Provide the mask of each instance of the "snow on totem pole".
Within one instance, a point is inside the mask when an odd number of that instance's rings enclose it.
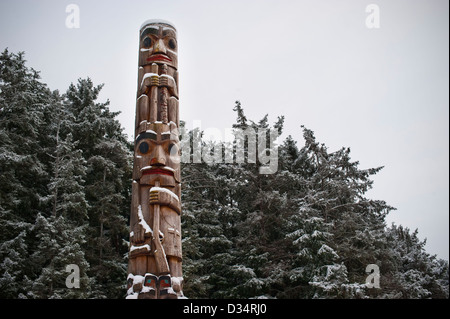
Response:
[[[171,23],[161,20],[147,20],[140,28],[139,62],[136,109],[134,158],[130,223],[130,243],[127,286],[127,298],[150,299],[175,299],[183,297],[182,288],[183,284],[182,271],[180,180],[180,158],[179,123],[177,35],[176,29]]]

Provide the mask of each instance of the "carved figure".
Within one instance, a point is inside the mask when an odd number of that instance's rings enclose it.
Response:
[[[175,27],[169,22],[161,20],[148,20],[140,27],[139,64],[137,90],[132,198],[130,218],[130,246],[127,284],[128,284],[127,298],[150,299],[174,299],[183,297],[182,289],[183,285],[182,267],[181,228],[180,156],[178,95],[177,46],[177,35]]]

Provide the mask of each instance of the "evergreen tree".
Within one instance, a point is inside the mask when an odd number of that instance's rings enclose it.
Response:
[[[110,112],[107,103],[95,103],[102,86],[93,86],[91,79],[79,80],[77,85],[72,85],[63,97],[57,91],[51,92],[39,80],[38,72],[26,66],[23,53],[13,54],[6,50],[0,56],[0,170],[0,225],[2,229],[0,236],[0,280],[2,297],[47,298],[120,297],[125,294],[126,262],[123,258],[127,250],[126,242],[131,182],[131,148],[116,117],[118,113]],[[64,268],[69,264],[75,264],[80,267],[82,278],[81,290],[66,288],[63,280],[69,275]]]
[[[45,216],[38,214],[33,230],[38,242],[35,250],[31,256],[37,277],[28,296],[35,298],[84,298],[89,297],[90,287],[90,282],[86,274],[89,266],[85,258],[83,247],[85,240],[85,231],[87,224],[87,212],[88,204],[85,198],[84,181],[86,174],[86,162],[82,155],[82,151],[76,148],[78,144],[73,141],[71,132],[64,134],[63,126],[70,132],[70,122],[58,97],[51,106],[54,110],[54,121],[49,127],[49,139],[54,142],[53,154],[47,154],[51,159],[51,176],[48,186],[49,195],[42,201],[48,203],[48,212]],[[80,280],[80,289],[69,289],[64,285],[65,279],[68,275],[65,268],[72,263],[80,268],[82,276]]]
[[[233,109],[237,114],[237,118],[236,123],[231,127],[236,128],[245,129],[248,127],[246,115],[245,117],[243,109],[240,102],[241,101],[235,101],[235,106]]]
[[[185,295],[190,298],[209,298],[214,295],[216,298],[225,297],[230,284],[230,279],[228,275],[229,266],[234,263],[233,257],[230,253],[231,243],[220,221],[217,213],[220,208],[219,202],[215,200],[215,196],[220,190],[214,173],[206,163],[190,164],[182,163],[183,180],[182,193],[182,222],[185,290]],[[193,136],[201,133],[197,131],[187,133],[192,138],[188,139],[186,135],[182,138],[186,141],[194,142]],[[188,154],[192,159],[194,154]],[[212,272],[213,268],[219,271]],[[220,270],[217,265],[221,265]]]
[[[398,266],[405,265],[404,256],[399,254],[390,231],[385,224],[385,216],[394,209],[383,201],[365,198],[365,194],[373,185],[372,176],[383,168],[360,169],[358,162],[350,159],[350,149],[344,148],[330,153],[326,146],[317,142],[312,131],[303,127],[304,147],[298,148],[292,136],[288,136],[279,149],[278,172],[269,175],[259,174],[258,163],[249,162],[250,139],[244,139],[245,163],[184,164],[182,168],[183,180],[183,206],[184,266],[187,295],[191,298],[244,298],[255,297],[298,298],[402,298],[442,298],[448,295],[448,262],[435,260],[424,252],[423,245],[416,244],[415,264],[409,270]],[[237,101],[234,109],[237,113],[237,121],[232,127],[236,130],[252,129],[258,133],[265,129],[283,129],[283,116],[270,128],[267,115],[257,122],[246,119],[242,105]],[[382,275],[381,289],[367,287],[365,270],[368,264],[378,264]],[[213,147],[237,147],[236,142],[231,145],[217,145]],[[428,266],[421,266],[418,259]],[[428,269],[425,273],[418,269]]]
[[[39,157],[43,151],[39,141],[44,133],[43,120],[43,110],[49,99],[50,93],[46,86],[39,81],[39,75],[37,71],[26,67],[23,52],[17,54],[9,53],[7,49],[2,52],[0,59],[0,159],[0,168],[2,173],[0,177],[0,202],[1,212],[5,217],[1,221],[33,222],[33,216],[30,212],[37,213],[39,208],[39,198],[45,191],[38,182],[45,181],[46,177],[45,166]],[[13,227],[17,236],[24,228]],[[9,232],[2,232],[2,235],[10,236]]]
[[[31,286],[30,281],[25,273],[28,273],[27,269],[24,269],[24,265],[29,265],[28,258],[28,247],[26,241],[27,231],[22,231],[19,235],[9,240],[2,242],[0,246],[0,251],[1,261],[0,268],[2,272],[0,279],[1,298],[19,298],[23,296]]]
[[[0,296],[12,298],[22,296],[29,282],[31,265],[29,260],[30,232],[36,215],[41,211],[41,198],[46,195],[46,185],[48,181],[46,166],[42,161],[45,147],[41,144],[42,138],[45,134],[44,117],[44,109],[49,102],[51,93],[44,84],[40,82],[38,72],[26,66],[23,51],[17,54],[11,53],[6,48],[0,55],[0,203],[0,226],[2,230],[0,234],[0,274],[2,286],[0,292]]]
[[[74,120],[72,131],[74,138],[83,152],[83,156],[87,164],[87,174],[85,184],[85,193],[88,204],[89,226],[87,230],[87,239],[86,256],[90,266],[89,275],[94,278],[93,289],[97,298],[111,297],[122,298],[125,292],[123,279],[126,275],[126,261],[123,257],[128,249],[124,240],[128,234],[127,220],[129,213],[129,201],[130,203],[132,147],[127,141],[119,122],[115,119],[119,112],[109,112],[109,101],[102,103],[95,102],[103,85],[94,86],[93,82],[89,79],[80,79],[76,85],[71,84],[66,94],[66,103],[73,116]]]
[[[86,272],[88,269],[89,265],[86,261],[82,246],[84,243],[84,226],[76,226],[62,215],[58,216],[51,216],[47,218],[39,214],[33,229],[38,239],[38,249],[32,254],[31,258],[34,262],[36,271],[39,276],[34,280],[31,291],[27,292],[27,297],[36,298],[63,299],[72,298],[85,298],[90,297],[90,281]],[[66,270],[68,265],[75,265],[80,268],[79,288],[75,289],[69,289],[66,285],[66,280],[69,274]]]
[[[448,261],[440,260],[433,256],[425,252],[425,245],[426,241],[420,241],[418,237],[418,231],[410,232],[410,230],[401,226],[392,225],[386,232],[387,242],[391,248],[390,255],[386,260],[393,266],[385,273],[383,285],[379,295],[383,298],[403,298],[412,299],[435,298],[449,298],[449,270]]]
[[[319,217],[323,218],[326,223],[332,223],[331,233],[332,237],[328,245],[334,248],[341,261],[345,261],[349,280],[359,283],[364,283],[365,274],[362,270],[369,264],[376,263],[380,258],[385,246],[384,237],[385,217],[392,208],[383,201],[371,200],[363,196],[373,185],[370,176],[375,174],[383,168],[378,168],[363,170],[358,169],[358,162],[350,162],[350,149],[344,148],[329,154],[325,145],[317,143],[312,131],[304,129],[305,145],[303,149],[309,161],[308,170],[313,169],[314,173],[308,181],[308,191],[305,198],[309,207],[313,207],[320,212]]]

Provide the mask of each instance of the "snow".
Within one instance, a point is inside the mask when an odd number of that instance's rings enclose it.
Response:
[[[339,256],[334,250],[334,249],[329,246],[325,244],[323,244],[319,249],[317,252],[318,255],[326,254],[330,254],[334,259],[338,259],[339,257]]]
[[[148,25],[144,30],[148,29],[152,29],[159,30],[159,26],[153,25]],[[143,25],[141,25],[141,30],[142,28],[143,27],[145,26]]]
[[[129,279],[133,279],[133,285],[141,283],[144,281],[144,276],[138,275],[134,275],[131,273],[129,273],[127,277],[127,282]]]
[[[165,27],[163,27],[163,31],[170,30],[171,30],[175,29],[174,25],[173,28]],[[176,33],[176,30],[175,31]]]
[[[143,80],[146,78],[153,76],[158,76],[158,77],[160,76],[156,73],[148,72],[150,73],[145,73],[143,76]]]
[[[157,73],[148,72],[150,73],[145,73],[142,78],[141,83],[141,87],[143,86],[145,79],[150,77],[155,76],[159,78],[159,77],[163,77],[171,80],[175,83],[176,83],[175,79],[172,76],[165,74],[158,75]],[[141,51],[147,51],[150,49],[141,49]],[[142,94],[139,98],[143,95],[145,94]]]
[[[177,286],[177,284],[180,288],[181,286],[181,284],[183,281],[184,280],[183,277],[171,277],[172,283],[173,286]]]
[[[179,201],[179,199],[177,195],[171,191],[165,188],[157,187],[153,187],[150,189],[150,193],[152,191],[159,191],[164,192],[169,194],[178,201]]]
[[[140,275],[134,275],[130,273],[129,273],[127,277],[127,281],[130,279],[134,280],[133,281],[133,283],[131,287],[127,290],[127,294],[126,299],[137,299],[139,294],[140,293],[135,293],[133,290],[133,286],[140,283],[143,283],[144,279],[144,277]]]
[[[159,75],[155,73],[145,73],[143,76],[141,83],[141,88],[143,84],[145,79],[149,77],[155,76],[159,77]]]
[[[144,228],[145,232],[145,233],[149,233],[153,234],[153,232],[149,225],[146,222],[143,216],[141,204],[140,206],[139,204],[138,208],[138,212],[139,224]]]
[[[171,26],[175,29],[176,29],[175,25],[172,23],[166,20],[162,19],[148,19],[141,24],[140,29],[143,31],[146,29],[142,30],[145,26],[153,24],[166,24]],[[149,26],[147,27],[151,27],[153,26]]]
[[[312,238],[320,237],[321,234],[322,233],[316,230],[315,229],[311,235]]]
[[[151,287],[145,286],[141,289],[141,293],[147,293],[153,290],[154,291],[155,289]]]
[[[174,50],[167,49],[167,51],[174,55],[178,55],[177,52],[173,51]]]
[[[169,79],[173,80],[175,82],[174,78],[171,76],[166,74],[163,74],[159,76],[162,77],[167,77]]]
[[[146,130],[147,133],[151,133],[156,135],[158,134],[154,131],[150,129]]]
[[[170,288],[167,288],[167,293],[170,294],[176,294],[174,290],[173,291],[172,287],[168,287]]]
[[[148,244],[144,244],[146,245],[136,246],[132,245],[130,249],[130,253],[131,252],[135,250],[146,249],[144,250],[150,251],[151,249],[149,245]]]

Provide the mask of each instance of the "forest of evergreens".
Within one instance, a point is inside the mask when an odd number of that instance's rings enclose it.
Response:
[[[300,141],[290,135],[278,145],[278,171],[274,174],[260,174],[258,163],[182,163],[182,210],[184,294],[191,298],[449,298],[449,263],[426,252],[425,243],[419,239],[417,230],[413,231],[400,225],[386,225],[386,216],[395,209],[384,201],[367,198],[365,193],[374,186],[372,178],[382,167],[362,169],[357,161],[351,159],[349,147],[332,152],[315,138],[314,132],[298,123],[299,135],[304,138]],[[23,53],[12,53],[5,49],[0,56],[0,298],[125,298],[126,286],[133,147],[117,118],[118,113],[109,111],[109,101],[101,102],[97,100],[102,87],[93,83],[89,78],[79,79],[64,92],[53,91],[40,80],[39,73],[27,65]],[[237,116],[234,129],[250,128],[282,131],[284,118],[280,116],[272,126],[265,115],[259,122],[247,119],[242,105],[237,101],[233,108]],[[66,267],[75,264],[80,268],[80,288],[66,288],[67,275]],[[366,266],[376,264],[380,272],[380,286],[371,288],[366,285]],[[195,130],[185,133],[191,136],[202,133]]]

